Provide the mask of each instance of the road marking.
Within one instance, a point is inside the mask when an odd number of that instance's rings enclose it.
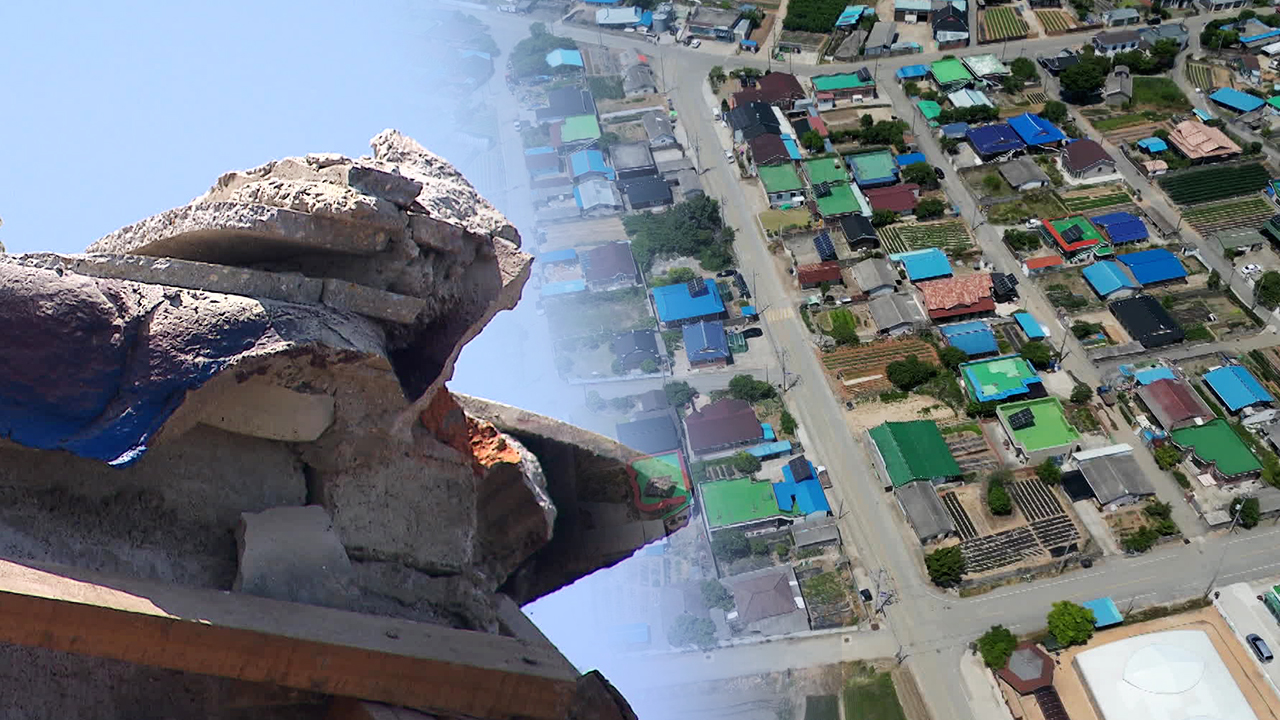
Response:
[[[766,320],[770,322],[780,321],[796,317],[796,309],[789,306],[782,306],[780,307],[771,307],[763,311],[763,315]]]
[[[975,602],[978,603],[994,600],[1007,598],[1011,596],[1045,588],[1060,584],[1077,581],[1106,574],[1105,572],[1100,571],[1084,575],[1064,579],[1046,583],[1038,583],[1026,588],[1001,594],[990,593],[983,597],[976,599]]]
[[[1244,571],[1221,576],[1222,580],[1233,577],[1249,575],[1257,576],[1258,571],[1280,566],[1280,562],[1254,568]]]
[[[1180,556],[1174,554],[1153,558],[1139,562],[1135,562],[1128,565],[1131,567],[1136,567],[1157,562],[1161,562],[1173,559],[1176,559]]]
[[[1228,544],[1233,544],[1258,540],[1258,539],[1272,535],[1280,534],[1280,529],[1276,529],[1260,533],[1252,533],[1247,536],[1228,541]]]

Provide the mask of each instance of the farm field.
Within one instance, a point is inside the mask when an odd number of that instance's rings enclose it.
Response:
[[[1036,17],[1040,22],[1046,33],[1061,33],[1070,32],[1081,25],[1071,14],[1061,10],[1035,10]]]
[[[885,340],[863,345],[842,347],[833,351],[821,354],[820,358],[826,371],[840,384],[848,395],[868,393],[878,393],[893,388],[885,376],[887,364],[912,355],[925,362],[938,364],[937,351],[928,343],[915,337],[895,340]],[[866,382],[855,382],[867,378]]]
[[[1074,212],[1080,212],[1101,209],[1121,205],[1129,204],[1133,201],[1125,191],[1109,191],[1099,192],[1095,190],[1080,193],[1064,194],[1060,198],[1067,209]]]
[[[1245,195],[1262,190],[1269,181],[1269,173],[1259,162],[1236,166],[1211,168],[1160,178],[1159,184],[1172,201],[1180,205],[1191,205]]]
[[[1230,73],[1229,69],[1204,63],[1188,62],[1186,68],[1187,77],[1193,86],[1202,90],[1207,93],[1214,89],[1228,84]]]
[[[1172,79],[1163,77],[1133,77],[1133,104],[1138,105],[1144,105],[1171,111],[1186,111],[1191,110],[1192,106],[1190,102]]]
[[[1264,198],[1255,196],[1245,198],[1195,206],[1183,213],[1184,219],[1200,233],[1246,226],[1257,226],[1276,213],[1274,206]]]
[[[1033,91],[1024,93],[1028,102],[1035,105],[1045,105],[1050,99],[1048,95],[1042,91]]]
[[[1136,113],[1098,119],[1091,119],[1091,122],[1099,132],[1106,132],[1149,122],[1148,118],[1141,114]]]
[[[1028,33],[1028,25],[1015,12],[1012,8],[1004,7],[998,7],[985,10],[981,12],[981,27],[984,40],[1000,40],[1025,37]]]
[[[888,254],[935,247],[941,249],[950,256],[961,255],[973,249],[973,243],[963,222],[957,221],[944,221],[940,222],[909,225],[893,225],[882,228],[878,231],[882,246]]]
[[[994,205],[988,211],[988,221],[995,225],[1016,225],[1028,218],[1056,218],[1067,214],[1065,207],[1054,192],[1047,190],[1036,190],[1021,193],[1019,201]]]

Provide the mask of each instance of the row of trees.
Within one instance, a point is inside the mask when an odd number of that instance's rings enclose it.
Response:
[[[657,257],[680,256],[696,257],[705,270],[716,271],[728,268],[733,264],[732,246],[735,236],[733,229],[723,223],[718,201],[710,196],[699,196],[672,206],[667,212],[654,214],[646,213],[628,215],[623,218],[624,226],[632,241],[632,252],[642,269],[647,269]]]
[[[1095,617],[1092,611],[1078,604],[1067,601],[1055,602],[1046,618],[1049,634],[1063,647],[1087,643],[1093,636],[1095,629]],[[1002,625],[994,625],[976,641],[976,646],[986,666],[993,669],[1005,668],[1018,643],[1016,636]]]

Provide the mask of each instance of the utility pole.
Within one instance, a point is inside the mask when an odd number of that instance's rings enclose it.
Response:
[[[1228,549],[1229,543],[1224,539],[1222,552],[1215,567],[1214,573],[1204,591],[1203,595],[1207,600],[1220,573],[1221,567]],[[1227,533],[1228,536],[1234,533],[1234,529],[1239,519],[1240,514],[1243,508],[1243,497],[1233,517]]]

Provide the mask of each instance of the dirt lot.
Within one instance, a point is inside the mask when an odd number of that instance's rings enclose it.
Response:
[[[659,94],[647,94],[626,98],[597,100],[597,107],[598,113],[603,116],[609,113],[648,107],[666,107],[667,103],[665,97]]]
[[[638,142],[643,141],[647,142],[647,135],[641,122],[630,121],[626,122],[611,123],[607,122],[602,125],[602,132],[612,132],[618,135],[622,142]]]
[[[937,351],[933,346],[917,338],[892,339],[851,347],[845,347],[826,353],[819,353],[819,359],[822,363],[833,388],[843,397],[855,397],[887,391],[893,388],[885,376],[885,368],[889,363],[913,354],[924,362],[938,364]]]
[[[1056,307],[1061,305],[1055,301],[1056,293],[1070,293],[1084,300],[1088,305],[1078,308],[1068,308],[1068,312],[1074,316],[1084,314],[1105,306],[1085,280],[1080,270],[1074,268],[1058,272],[1045,274],[1036,279],[1037,283]]]
[[[1151,621],[1097,632],[1087,645],[1069,649],[1058,654],[1058,667],[1054,677],[1054,685],[1073,720],[1102,720],[1094,711],[1080,676],[1075,670],[1072,662],[1077,653],[1132,636],[1167,630],[1201,630],[1207,633],[1227,668],[1258,718],[1265,720],[1280,718],[1280,702],[1256,664],[1217,611],[1211,607]]]
[[[1102,324],[1105,332],[1112,344],[1124,344],[1132,341],[1131,337],[1115,317],[1108,311],[1104,309],[1091,312],[1080,313],[1073,315],[1073,320]]]
[[[910,419],[931,419],[941,424],[956,420],[958,415],[935,398],[917,395],[913,395],[904,400],[888,403],[882,403],[878,401],[865,401],[856,403],[854,411],[845,411],[846,422],[851,431],[856,434],[889,421],[900,421]]]
[[[546,238],[545,242],[537,250],[541,253],[566,248],[583,248],[621,240],[627,240],[627,236],[619,217],[610,217],[549,225],[543,228]]]

